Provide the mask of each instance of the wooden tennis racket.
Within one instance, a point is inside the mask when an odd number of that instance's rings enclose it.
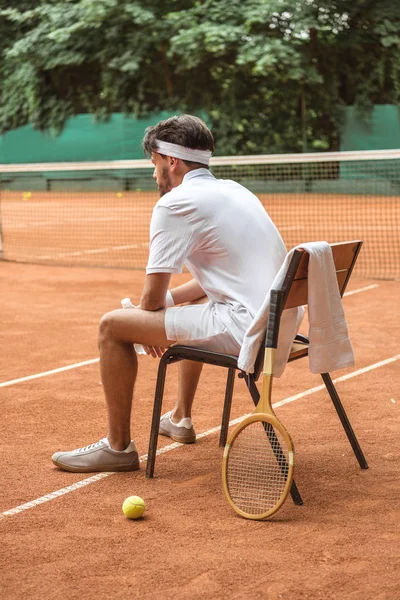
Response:
[[[274,357],[277,346],[283,293],[272,289],[265,352],[261,396],[253,414],[244,419],[231,433],[226,444],[223,459],[223,486],[228,502],[237,513],[245,518],[262,520],[271,516],[281,507],[290,491],[293,477],[294,457],[294,448],[290,436],[273,412],[271,398]]]

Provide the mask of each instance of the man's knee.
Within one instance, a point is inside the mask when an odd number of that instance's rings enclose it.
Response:
[[[103,315],[99,323],[98,334],[98,342],[99,346],[103,344],[107,341],[113,338],[113,332],[115,328],[116,320],[116,311],[112,311]]]

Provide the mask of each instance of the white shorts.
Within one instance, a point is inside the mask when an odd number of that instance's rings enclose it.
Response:
[[[203,304],[191,305],[167,308],[165,315],[165,327],[168,340],[175,341],[180,344],[217,352],[238,356],[240,351],[240,346],[229,332],[226,326],[217,313],[215,306],[212,302]]]

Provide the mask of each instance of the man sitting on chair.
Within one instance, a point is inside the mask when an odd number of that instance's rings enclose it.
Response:
[[[154,165],[154,177],[161,196],[153,211],[150,228],[150,249],[145,281],[139,308],[115,310],[104,315],[99,327],[100,370],[108,411],[108,436],[97,442],[70,452],[58,452],[53,455],[53,463],[59,468],[74,472],[129,471],[139,468],[138,453],[129,433],[133,390],[137,375],[138,363],[133,343],[142,344],[150,356],[160,357],[164,349],[176,343],[238,356],[246,331],[263,302],[286,255],[286,250],[281,236],[257,197],[235,181],[216,179],[207,168],[214,148],[213,134],[199,118],[188,115],[175,116],[147,129],[143,141],[144,150],[151,158]],[[191,408],[203,364],[184,360],[179,365],[179,389],[175,407],[161,419],[159,432],[181,442],[191,443],[196,440],[191,418]],[[193,276],[191,281],[169,290],[171,273],[181,273],[184,263]]]

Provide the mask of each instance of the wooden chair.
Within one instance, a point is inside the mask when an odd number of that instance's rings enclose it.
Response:
[[[258,403],[260,396],[256,384],[262,369],[264,357],[264,344],[261,344],[255,364],[254,374],[248,375],[239,369],[236,356],[217,353],[180,345],[171,346],[164,354],[160,361],[156,386],[146,473],[149,478],[153,477],[154,471],[163,395],[167,365],[182,360],[189,360],[226,367],[228,369],[219,445],[224,447],[227,439],[235,372],[239,370],[238,377],[244,379],[255,405]],[[306,305],[308,300],[308,270],[309,254],[298,248],[294,253],[288,268],[281,290],[283,298],[282,305],[285,309]],[[342,297],[346,288],[362,245],[362,241],[351,241],[331,245],[340,293]],[[368,469],[367,463],[329,373],[321,373],[322,378],[350,443],[361,468]],[[298,334],[292,346],[288,362],[308,356],[308,337]],[[302,504],[302,500],[294,481],[291,491],[293,501],[297,504]]]

